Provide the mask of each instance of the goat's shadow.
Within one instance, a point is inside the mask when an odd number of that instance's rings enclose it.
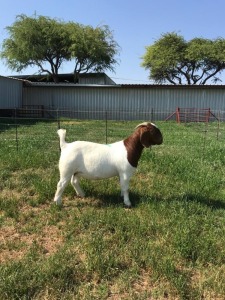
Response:
[[[200,204],[208,207],[214,210],[223,209],[225,209],[225,199],[224,201],[221,199],[217,198],[217,199],[204,196],[202,196],[198,194],[197,195],[192,193],[186,193],[182,198],[187,201],[194,202],[196,202]]]
[[[163,202],[167,201],[169,203],[174,201],[187,202],[194,203],[198,203],[203,206],[205,206],[213,210],[225,209],[225,198],[224,200],[219,198],[211,198],[204,195],[204,197],[202,194],[202,196],[198,194],[190,193],[187,192],[179,198],[180,197],[174,196],[175,197],[172,196],[166,199],[165,199],[162,197],[161,196],[151,197],[149,201],[154,202]]]
[[[129,197],[133,208],[138,207],[142,203],[150,203],[148,202],[154,203],[165,202],[169,203],[175,201],[185,202],[198,203],[203,206],[205,206],[213,210],[225,209],[225,202],[223,199],[217,198],[208,197],[208,196],[191,193],[185,193],[182,197],[172,196],[166,199],[162,196],[158,195],[145,195],[139,194],[131,190],[129,193]],[[80,207],[91,206],[100,208],[109,207],[124,207],[123,197],[120,195],[120,191],[116,188],[115,191],[99,193],[96,189],[91,189],[90,191],[86,190],[85,193],[86,194],[85,198],[79,198],[75,195],[73,190],[73,197],[71,193],[70,197],[72,196],[72,200],[68,203],[64,202],[64,207],[68,207],[75,206]]]
[[[89,191],[85,191],[85,197],[83,198],[77,197],[75,193],[72,197],[71,193],[69,197],[70,198],[69,202],[65,200],[64,202],[63,200],[63,206],[64,208],[75,207],[73,206],[80,208],[88,206],[90,207],[90,206],[98,208],[117,207],[125,207],[123,198],[120,194],[120,192],[115,190],[114,192],[108,193],[107,192],[99,194],[97,191],[92,190],[91,192]],[[141,196],[138,194],[131,191],[130,193],[129,191],[129,197],[133,208],[137,207],[141,201]]]
[[[123,197],[117,192],[115,192],[110,194],[106,194],[96,195],[96,196],[99,200],[101,207],[119,207],[117,206],[125,207]],[[132,205],[132,208],[136,207],[141,201],[141,196],[138,194],[134,192],[130,191],[129,193],[129,197]]]

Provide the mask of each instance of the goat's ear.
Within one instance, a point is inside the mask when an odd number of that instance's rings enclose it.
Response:
[[[151,145],[151,134],[148,127],[147,126],[143,126],[141,129],[140,139],[141,143],[144,147],[149,148]]]

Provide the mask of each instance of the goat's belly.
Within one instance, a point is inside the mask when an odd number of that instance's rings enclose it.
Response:
[[[100,180],[109,178],[114,177],[119,175],[117,174],[106,174],[105,176],[101,174],[98,175],[94,174],[93,173],[93,177],[91,174],[84,174],[80,173],[79,176],[85,178],[85,179],[96,180]]]
[[[77,175],[84,178],[94,180],[98,180],[107,178],[114,177],[119,175],[117,169],[115,168],[99,168],[95,167],[97,168],[89,168],[79,172]]]

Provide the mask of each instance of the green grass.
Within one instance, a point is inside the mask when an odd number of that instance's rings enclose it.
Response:
[[[225,289],[225,141],[223,133],[217,138],[217,124],[210,123],[207,127],[203,124],[178,125],[172,122],[158,122],[164,136],[163,145],[144,150],[138,169],[130,183],[130,197],[134,207],[130,210],[124,209],[117,178],[95,182],[82,179],[82,185],[86,193],[86,199],[77,199],[71,186],[67,187],[63,195],[64,207],[57,207],[52,202],[59,176],[57,166],[59,155],[59,145],[56,133],[57,124],[53,122],[25,122],[17,127],[17,144],[15,138],[15,125],[0,124],[0,264],[0,299],[114,299],[224,299]],[[83,139],[106,143],[105,123],[100,121],[68,121],[61,121],[61,127],[66,128],[68,141]],[[139,122],[119,122],[109,121],[107,142],[111,143],[130,134]],[[225,124],[220,124],[221,133],[225,131]]]

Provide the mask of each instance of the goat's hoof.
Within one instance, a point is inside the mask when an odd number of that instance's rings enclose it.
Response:
[[[54,199],[54,203],[58,206],[62,206],[62,202],[60,201],[55,201]]]
[[[132,207],[131,203],[130,205],[124,204],[124,208],[129,209],[133,208]]]
[[[77,197],[80,198],[85,198],[85,194],[83,193],[81,194],[77,194]]]

